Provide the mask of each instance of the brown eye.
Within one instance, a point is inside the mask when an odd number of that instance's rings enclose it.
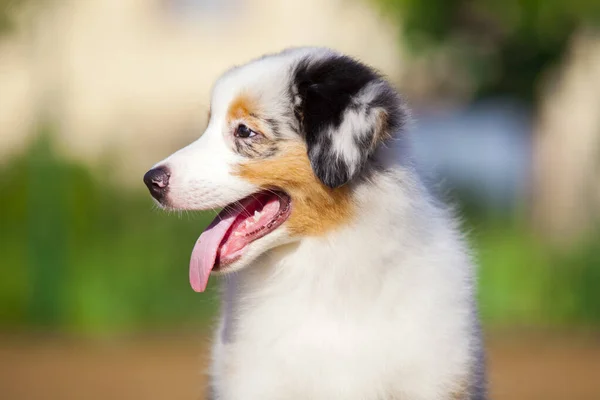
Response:
[[[240,124],[236,129],[234,136],[240,138],[246,139],[244,138],[249,138],[255,136],[257,133],[253,131],[245,125],[244,124]]]

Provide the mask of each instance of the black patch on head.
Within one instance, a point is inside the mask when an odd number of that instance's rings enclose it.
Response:
[[[309,58],[301,61],[296,68],[295,79],[296,87],[303,103],[301,110],[307,141],[312,141],[316,140],[315,136],[322,125],[332,125],[336,127],[340,125],[343,111],[349,106],[354,95],[367,84],[379,78],[374,71],[360,63],[346,56],[334,56],[321,60],[313,60]]]
[[[293,69],[292,98],[294,106],[294,114],[307,144],[309,160],[316,175],[325,185],[333,188],[341,186],[349,181],[360,172],[376,148],[373,144],[380,138],[393,135],[403,124],[406,118],[400,97],[379,74],[369,67],[349,57],[340,55],[331,55],[319,59],[309,56],[301,60]],[[354,144],[360,155],[357,160],[354,155],[337,153],[333,147],[334,135],[351,135],[350,142]],[[347,111],[355,113],[364,123],[353,127],[353,132],[341,128]],[[367,95],[363,90],[370,91]]]
[[[401,130],[407,122],[409,113],[404,101],[396,90],[391,87],[386,81],[379,89],[376,97],[369,103],[368,108],[371,109],[380,109],[385,110],[387,127],[385,127],[391,135]]]

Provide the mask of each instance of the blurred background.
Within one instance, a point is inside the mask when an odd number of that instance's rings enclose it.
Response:
[[[218,304],[213,281],[208,294],[194,294],[187,281],[190,249],[211,216],[203,213],[167,214],[155,208],[141,181],[144,172],[155,162],[198,137],[206,122],[210,87],[220,72],[264,53],[300,45],[331,46],[381,69],[406,97],[416,113],[411,138],[420,168],[433,191],[459,209],[479,266],[479,301],[487,338],[493,399],[600,399],[600,1],[594,0],[313,0],[293,1],[233,0],[0,0],[0,399],[125,399],[202,398],[209,332]]]

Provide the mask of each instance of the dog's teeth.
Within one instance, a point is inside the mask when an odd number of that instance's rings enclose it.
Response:
[[[236,231],[232,234],[237,237],[242,236],[242,233],[237,231]]]
[[[260,219],[261,213],[256,210],[255,210],[253,218],[254,220],[254,222],[256,222]]]

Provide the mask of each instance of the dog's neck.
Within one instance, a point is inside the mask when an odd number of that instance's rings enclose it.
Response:
[[[399,265],[412,248],[421,248],[428,240],[430,216],[434,218],[435,210],[414,174],[405,167],[389,167],[385,170],[376,168],[367,181],[353,188],[354,201],[360,211],[349,225],[320,237],[305,238],[300,241],[275,248],[262,255],[249,267],[232,275],[223,277],[222,308],[223,315],[222,340],[227,343],[234,340],[236,328],[242,318],[242,307],[244,318],[269,303],[274,304],[290,301],[306,302],[306,307],[324,305],[333,309],[338,307],[341,311],[350,304],[355,311],[364,306],[366,313],[369,305],[364,299],[375,298],[384,288],[387,273],[395,273],[390,266]]]

